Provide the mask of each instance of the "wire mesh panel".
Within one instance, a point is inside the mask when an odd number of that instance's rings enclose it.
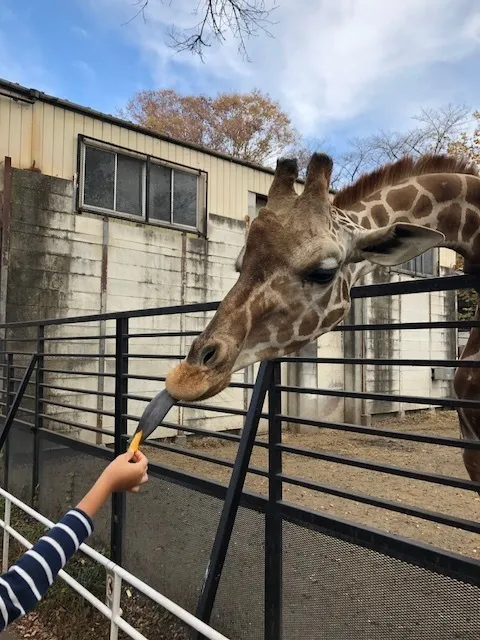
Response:
[[[433,567],[422,568],[359,545],[344,537],[334,537],[325,530],[306,528],[285,520],[283,527],[284,556],[283,561],[283,640],[311,639],[320,640],[419,640],[477,640],[480,632],[480,588],[434,571]]]
[[[31,505],[32,495],[32,466],[34,439],[31,432],[27,429],[21,428],[14,423],[10,431],[8,438],[8,490],[21,500]]]
[[[130,571],[189,611],[194,613],[202,581],[210,554],[222,506],[222,500],[194,489],[185,487],[164,478],[154,476],[150,468],[149,475],[149,483],[142,488],[141,492],[133,496],[127,495],[123,566]]]
[[[249,640],[261,640],[264,636],[264,606],[265,562],[264,555],[265,519],[264,514],[241,506],[238,512],[220,582],[211,619],[211,624],[229,638]]]
[[[47,434],[41,434],[40,440],[39,469],[38,511],[55,522],[71,507],[76,505],[90,489],[107,464],[107,460],[95,456],[93,446],[87,453],[70,446],[69,439],[62,439],[61,445],[49,438]],[[108,554],[110,547],[110,533],[111,505],[109,500],[97,513],[94,520],[94,532],[88,542],[89,545]]]

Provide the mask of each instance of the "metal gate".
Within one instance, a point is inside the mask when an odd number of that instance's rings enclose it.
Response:
[[[479,483],[442,473],[360,458],[327,448],[303,446],[282,429],[283,425],[306,425],[325,434],[373,439],[387,450],[400,443],[431,448],[432,454],[446,446],[459,456],[463,448],[480,449],[480,442],[396,428],[329,421],[284,412],[286,394],[306,394],[392,401],[453,409],[459,406],[480,407],[480,402],[321,388],[307,388],[283,384],[282,366],[305,362],[318,365],[340,361],[346,365],[363,366],[458,367],[459,361],[350,358],[291,358],[262,363],[254,385],[236,380],[230,388],[251,395],[247,408],[210,404],[181,403],[177,421],[161,423],[167,437],[148,443],[160,458],[150,462],[150,489],[131,501],[123,496],[115,496],[97,535],[99,544],[109,544],[112,560],[127,569],[134,565],[143,580],[230,638],[268,640],[383,638],[403,640],[419,638],[477,640],[480,630],[480,562],[472,554],[449,551],[449,531],[474,546],[480,532]],[[205,321],[217,304],[167,308],[6,325],[4,354],[4,487],[54,519],[67,501],[74,502],[109,458],[126,449],[128,425],[139,419],[132,409],[152,397],[138,392],[138,384],[162,384],[166,376],[143,373],[138,363],[167,363],[184,355],[170,349],[163,352],[137,351],[141,341],[178,338],[182,348],[199,330],[175,331],[175,316],[200,317]],[[467,276],[358,287],[352,291],[353,299],[471,287],[472,279]],[[372,473],[371,493],[341,483],[292,474],[286,462],[293,457],[310,465],[328,465],[346,475],[352,468]],[[473,327],[480,323],[447,321],[402,324],[344,325],[337,330],[348,332]],[[473,516],[463,518],[430,506],[427,487],[454,493]],[[409,504],[402,494],[393,499],[382,496],[382,489],[399,477],[425,487],[423,504]],[[434,523],[441,545],[402,535],[402,522]],[[215,431],[197,426],[205,412],[236,417],[237,429]],[[350,504],[387,515],[366,524],[346,507],[340,516],[338,504]],[[321,496],[321,505],[312,497],[312,507],[305,506],[305,495]],[[198,444],[204,436],[216,442],[210,449]],[[86,399],[78,405],[68,401],[68,394]],[[226,470],[224,480],[214,477],[212,469]],[[153,319],[149,331],[137,323],[148,318]],[[259,456],[264,464],[257,464],[251,454]],[[255,491],[250,488],[249,479],[255,479]]]

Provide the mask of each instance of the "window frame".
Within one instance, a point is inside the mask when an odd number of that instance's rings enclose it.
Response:
[[[110,143],[79,133],[78,137],[77,162],[76,207],[78,213],[88,212],[150,225],[162,228],[171,229],[191,233],[201,237],[207,237],[208,187],[208,172],[145,153],[140,152],[115,144]],[[85,188],[86,147],[102,149],[108,152],[128,156],[143,161],[141,188],[142,186],[142,210],[140,215],[132,214],[84,203]],[[171,201],[170,222],[149,217],[149,168],[152,163],[171,169],[171,183],[173,187],[175,170],[197,176],[197,191],[196,226],[179,224],[172,221],[173,211],[173,189],[171,193]],[[115,155],[114,194],[114,206],[116,206],[117,174],[117,155]]]
[[[440,269],[439,268],[439,251],[437,246],[432,248],[426,251],[432,251],[433,273],[431,274],[421,272],[410,269],[408,269],[402,265],[389,268],[394,272],[407,275],[412,276],[419,278],[435,278],[439,276]],[[421,254],[421,255],[414,259],[415,260],[425,254]]]
[[[259,209],[260,209],[266,206],[268,201],[268,196],[254,191],[248,190],[248,214],[251,223],[257,218]],[[257,207],[259,198],[265,202],[259,208]],[[252,199],[256,201],[252,203]]]

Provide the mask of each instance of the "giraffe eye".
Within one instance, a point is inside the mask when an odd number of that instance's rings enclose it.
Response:
[[[318,269],[314,271],[308,273],[305,278],[307,281],[316,283],[321,284],[325,284],[331,282],[335,276],[337,272],[337,268],[333,268],[331,269]]]

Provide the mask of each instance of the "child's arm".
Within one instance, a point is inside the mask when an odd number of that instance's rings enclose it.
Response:
[[[106,468],[86,495],[75,508],[69,510],[62,519],[11,567],[8,572],[0,576],[0,631],[32,609],[43,597],[59,572],[93,531],[92,518],[113,492],[138,491],[140,485],[147,481],[147,459],[139,451],[135,453],[129,452],[119,456]]]

